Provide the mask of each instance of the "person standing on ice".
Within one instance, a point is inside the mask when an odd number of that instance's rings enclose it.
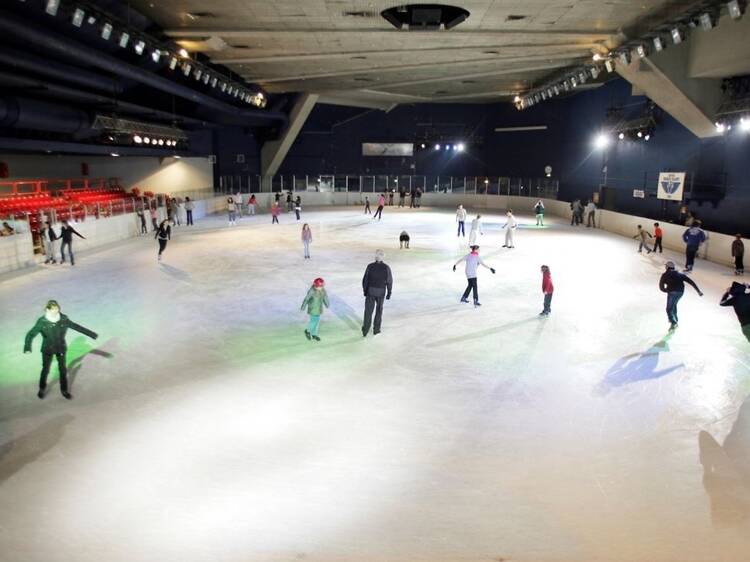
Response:
[[[236,217],[236,204],[232,196],[227,199],[227,208],[228,214],[229,226],[235,225]]]
[[[364,318],[362,329],[362,335],[366,338],[372,323],[373,331],[373,335],[379,334],[381,330],[382,314],[384,299],[387,300],[391,299],[393,280],[391,270],[389,266],[383,262],[385,254],[380,248],[375,253],[375,261],[369,264],[366,269],[362,282],[363,291],[366,299]],[[373,308],[375,311],[374,324],[372,321]]]
[[[595,219],[596,211],[596,204],[591,200],[589,200],[585,208],[585,214],[587,221],[587,227],[592,227],[596,228],[596,223]]]
[[[50,263],[56,264],[55,253],[55,242],[58,238],[54,230],[49,222],[45,222],[43,228],[40,233],[44,246],[45,259],[44,263],[46,264]]]
[[[254,216],[256,213],[256,205],[257,203],[256,198],[254,194],[252,194],[248,202],[248,211],[250,216]]]
[[[274,203],[271,208],[272,220],[272,224],[274,223],[279,224],[279,220],[278,218],[281,213],[281,208],[278,202],[274,202]]]
[[[750,343],[750,285],[737,282],[733,282],[731,286],[725,292],[720,302],[720,306],[732,306],[734,309],[740,324],[744,336]]]
[[[642,228],[642,225],[637,225],[637,234],[632,238],[640,240],[639,241],[638,253],[642,253],[642,249],[645,247],[649,255],[652,250],[648,244],[648,239],[653,237],[649,232]]]
[[[481,215],[478,214],[475,219],[472,220],[470,234],[469,239],[469,243],[470,247],[476,243],[477,234],[483,234],[481,219]]]
[[[376,211],[374,215],[373,214],[373,219],[378,218],[378,220],[381,220],[382,216],[382,212],[385,205],[385,198],[384,194],[381,194],[378,199],[378,206]]]
[[[539,316],[544,317],[548,316],[551,312],[551,302],[554,290],[554,286],[551,277],[551,273],[549,267],[546,265],[542,265],[541,270],[543,278],[542,281],[542,289],[544,297],[543,310]]]
[[[169,222],[166,218],[160,225],[155,234],[155,239],[157,239],[159,245],[158,260],[161,261],[163,253],[167,246],[167,242],[171,239],[171,225],[170,227]]]
[[[310,244],[312,241],[312,233],[309,225],[306,223],[302,226],[301,239],[303,243],[304,251],[304,258],[309,260],[310,256]]]
[[[298,221],[300,220],[300,214],[302,207],[302,205],[301,196],[298,195],[295,200],[294,203],[294,208],[297,222]]]
[[[465,236],[465,222],[467,214],[466,210],[463,207],[463,205],[459,205],[456,214],[456,220],[458,224],[457,236]]]
[[[536,226],[544,226],[543,222],[545,209],[543,201],[540,198],[536,203],[534,209],[536,217]]]
[[[364,214],[372,214],[370,207],[370,203],[369,198],[368,196],[365,196],[365,209]]]
[[[514,248],[513,237],[514,232],[518,224],[512,212],[512,209],[509,209],[506,214],[507,218],[505,225],[501,228],[506,229],[505,238],[505,244],[502,246],[509,249]]]
[[[739,233],[735,235],[735,239],[732,243],[731,248],[731,254],[734,259],[735,263],[735,275],[744,275],[744,265],[743,261],[744,255],[744,244],[742,240],[742,235]]]
[[[62,395],[68,400],[72,399],[68,386],[66,357],[67,345],[65,339],[67,329],[73,329],[93,339],[97,339],[98,335],[92,331],[71,321],[66,315],[62,314],[58,301],[51,300],[46,304],[44,316],[39,318],[32,329],[26,334],[24,346],[24,353],[31,353],[33,340],[37,334],[42,334],[42,367],[39,385],[38,398],[43,399],[45,395],[47,380],[53,357],[57,360],[59,372],[60,388]]]
[[[678,326],[677,305],[684,293],[684,286],[685,282],[693,286],[702,298],[703,293],[691,278],[686,275],[676,271],[675,265],[672,261],[668,261],[665,265],[666,270],[662,275],[659,282],[659,287],[662,292],[667,293],[667,303],[666,310],[670,325],[670,330],[675,330]]]
[[[465,271],[467,279],[467,286],[461,298],[460,302],[464,303],[468,303],[468,296],[473,290],[473,298],[475,307],[481,306],[478,299],[477,271],[480,265],[488,269],[495,275],[495,269],[485,264],[479,255],[479,246],[474,244],[470,246],[471,252],[460,259],[453,266],[454,273],[459,263],[466,261]]]
[[[309,320],[308,325],[304,332],[307,339],[310,340],[320,341],[319,332],[320,317],[321,317],[324,307],[329,308],[329,303],[325,287],[325,281],[321,278],[316,278],[307,293],[299,310],[304,310],[307,306],[307,312],[309,316]]]
[[[684,271],[691,272],[693,268],[695,258],[698,252],[700,245],[705,242],[706,238],[705,232],[701,228],[701,221],[695,221],[695,223],[683,233],[683,240],[686,244],[686,265]]]
[[[242,194],[239,190],[234,198],[237,208],[238,217],[242,219],[242,212],[243,198]]]
[[[60,249],[61,257],[61,264],[65,262],[65,248],[67,247],[71,265],[74,266],[74,255],[72,249],[72,244],[73,242],[72,237],[74,234],[80,238],[86,239],[72,227],[67,220],[63,220],[63,224],[59,238],[62,240]]]

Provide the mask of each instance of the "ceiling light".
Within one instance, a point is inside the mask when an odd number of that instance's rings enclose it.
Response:
[[[594,61],[601,61],[603,58],[601,54],[597,53],[595,53],[592,58],[593,58]]]
[[[563,82],[563,86],[566,92],[570,90],[570,84],[568,80],[566,80]]]
[[[513,100],[514,103],[517,103],[521,101],[521,99],[519,95],[515,95],[514,99]]]
[[[127,32],[123,32],[120,37],[119,44],[120,48],[125,48],[127,45],[129,41],[130,37],[128,33]]]
[[[719,133],[723,133],[725,131],[725,127],[723,123],[719,122],[716,122],[715,124],[717,132]]]
[[[742,8],[738,0],[733,0],[727,3],[728,13],[732,19],[739,19],[742,15]]]
[[[559,95],[560,92],[558,84],[553,87],[554,93],[556,96]]]
[[[654,48],[656,52],[659,52],[663,50],[665,46],[664,42],[660,36],[657,36],[653,38],[653,42]]]
[[[227,84],[224,82],[222,82],[220,86],[220,88],[221,92],[225,92],[227,87]]]
[[[639,44],[636,48],[636,52],[640,58],[645,58],[648,54],[646,45],[644,44]]]
[[[175,69],[177,65],[178,61],[177,57],[173,56],[172,56],[170,60],[169,66],[170,70],[175,70]]]
[[[462,152],[465,150],[465,146],[463,143],[459,143],[457,146],[457,150],[460,152]]]
[[[637,137],[642,139],[643,135],[642,131],[638,131],[637,133]]]
[[[543,101],[546,100],[546,93],[547,92],[543,91],[541,93],[541,98]]]
[[[160,50],[158,49],[154,49],[151,55],[153,62],[158,63],[160,59],[162,54]]]
[[[80,8],[76,8],[73,14],[72,19],[72,24],[77,27],[81,27],[85,16],[85,11]]]
[[[194,78],[199,81],[201,77],[203,72],[202,69],[198,68],[197,68],[194,74]]]
[[[614,60],[613,62],[610,58],[605,63],[605,67],[608,73],[612,73],[614,71],[615,65]]]
[[[216,88],[218,82],[218,78],[214,76],[211,80],[211,86],[212,88]]]
[[[143,139],[143,143],[145,144],[149,144],[151,143],[151,139],[148,137],[144,137]]]
[[[618,138],[621,140],[623,140],[625,137],[624,133],[622,131],[620,134],[619,132]]]
[[[189,57],[189,53],[188,52],[185,48],[181,48],[178,52],[179,56],[180,56],[184,58],[188,58]]]
[[[257,95],[258,98],[262,100],[263,98],[264,100],[264,94],[262,92],[258,92]]]
[[[710,13],[706,12],[700,15],[699,20],[701,27],[706,31],[710,31],[714,26],[714,22],[713,17]]]
[[[435,144],[434,148],[435,150],[439,150],[441,149],[441,145],[439,144]]]
[[[571,85],[572,88],[576,88],[577,84],[577,82],[576,77],[571,77],[570,81]]]
[[[46,5],[45,12],[55,17],[57,13],[59,8],[60,1],[58,0],[48,0]]]
[[[458,151],[459,149],[458,145],[453,145],[453,148],[452,146],[453,151]]]
[[[137,144],[141,144],[143,141],[142,137],[138,135],[136,135],[133,137],[133,141]]]
[[[609,143],[609,138],[605,133],[601,133],[595,138],[594,143],[595,147],[599,149],[603,149],[607,147]]]
[[[185,76],[189,76],[192,67],[191,64],[187,63],[186,62],[183,66],[183,72]]]
[[[207,71],[204,75],[203,80],[204,84],[208,84],[211,78],[210,74]]]
[[[744,117],[740,119],[740,124],[739,126],[741,131],[746,132],[750,132],[750,119],[745,119]]]
[[[141,40],[139,40],[139,41],[135,43],[134,48],[135,52],[139,55],[142,55],[145,48],[145,41]]]
[[[121,155],[117,153],[112,152],[114,153],[109,154],[113,157],[118,157]]]
[[[580,71],[578,75],[579,79],[581,84],[584,84],[586,82],[587,78],[586,72],[582,71]]]
[[[162,139],[158,139],[157,143],[159,146],[163,146],[164,144],[164,140]]]
[[[646,141],[649,141],[650,137],[650,134],[647,133],[644,137],[645,142]]]
[[[597,67],[595,66],[590,69],[590,72],[593,79],[597,79],[600,73],[600,69]]]
[[[426,148],[426,144],[425,143],[421,143],[420,146],[421,149],[425,149]]]
[[[87,22],[90,25],[94,25],[96,22],[96,17],[92,15],[88,17]]]
[[[670,33],[672,40],[675,45],[680,44],[684,39],[684,35],[680,28],[679,27],[675,27],[671,29]]]
[[[109,23],[105,23],[102,28],[101,37],[101,38],[105,40],[109,40],[110,39],[113,28],[113,26]]]

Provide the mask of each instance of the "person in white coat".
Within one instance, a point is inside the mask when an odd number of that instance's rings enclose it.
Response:
[[[495,275],[495,269],[485,264],[479,255],[479,245],[471,245],[471,252],[460,259],[453,265],[453,271],[455,272],[458,264],[462,262],[466,262],[465,271],[467,279],[467,286],[461,298],[461,303],[469,303],[468,299],[469,293],[473,291],[473,298],[475,307],[481,306],[478,299],[477,272],[480,265],[488,269]]]
[[[235,201],[238,217],[240,218],[243,216],[242,213],[243,197],[239,190],[234,198],[234,203]]]
[[[469,244],[470,246],[475,245],[476,241],[477,234],[483,234],[482,226],[481,221],[481,215],[478,214],[475,219],[472,220],[470,234],[469,239],[470,237]]]
[[[502,246],[505,248],[514,248],[513,237],[514,232],[517,227],[518,223],[513,214],[512,209],[509,209],[506,214],[507,218],[505,225],[504,224],[502,228],[506,230],[505,237],[505,244]]]
[[[459,205],[456,214],[456,220],[458,224],[457,236],[465,236],[465,222],[467,215],[466,211],[461,204]]]

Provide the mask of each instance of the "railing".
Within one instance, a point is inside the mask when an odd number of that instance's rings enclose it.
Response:
[[[293,191],[382,193],[388,191],[398,191],[414,192],[418,189],[425,193],[460,193],[557,198],[559,187],[558,180],[550,178],[479,176],[406,175],[281,175],[271,176],[249,175],[221,175],[217,191],[224,194]]]

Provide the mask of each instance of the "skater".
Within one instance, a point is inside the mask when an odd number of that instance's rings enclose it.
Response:
[[[543,223],[545,209],[543,201],[540,198],[536,203],[534,207],[536,218],[536,226],[544,226],[544,221]]]
[[[663,253],[662,241],[663,237],[663,231],[660,226],[661,225],[657,222],[653,224],[655,229],[654,234],[654,244],[653,251],[656,252],[658,247],[659,253]]]
[[[374,215],[373,214],[373,219],[378,218],[378,220],[381,220],[382,216],[382,212],[385,204],[385,198],[384,194],[381,194],[378,199],[378,206],[376,211]]]
[[[467,286],[460,300],[463,303],[468,303],[468,296],[473,290],[473,298],[475,307],[481,306],[478,299],[477,270],[480,265],[488,269],[495,275],[495,269],[485,264],[479,255],[479,246],[474,244],[470,246],[471,252],[460,259],[453,265],[453,271],[455,272],[458,264],[464,261],[466,262],[465,271],[467,279]]]
[[[551,277],[551,273],[549,268],[546,264],[541,266],[542,278],[542,290],[544,297],[543,310],[539,316],[544,317],[548,316],[551,312],[551,302],[554,290],[554,286]]]
[[[288,191],[286,198],[286,211],[287,213],[292,211],[292,193]]]
[[[86,238],[76,231],[73,227],[69,225],[68,221],[64,219],[61,231],[60,238],[62,241],[60,250],[61,254],[61,264],[65,262],[65,249],[67,245],[71,266],[75,266],[74,259],[74,255],[72,249],[72,238],[73,234],[84,240]]]
[[[415,208],[416,206],[416,197],[415,192],[410,190],[409,192],[410,202],[410,208]]]
[[[720,306],[732,306],[734,309],[740,324],[742,332],[746,339],[750,342],[750,285],[737,282],[733,282],[731,286],[725,292],[720,302]]]
[[[155,234],[154,238],[158,240],[159,247],[158,258],[157,256],[158,261],[162,261],[162,254],[166,248],[168,240],[171,240],[171,226],[169,225],[169,221],[166,219],[161,222],[161,223]]]
[[[706,238],[705,232],[701,229],[701,221],[695,221],[693,225],[688,228],[683,234],[683,240],[686,244],[686,263],[684,271],[691,272],[693,268],[695,258],[702,243],[705,242]]]
[[[575,225],[577,226],[582,223],[582,219],[583,207],[579,199],[577,199],[572,202],[570,206],[572,214],[571,217],[571,226]]]
[[[186,213],[186,225],[190,226],[194,225],[193,218],[194,203],[189,197],[185,197],[185,201],[184,205]]]
[[[585,213],[587,220],[587,227],[592,227],[596,228],[595,214],[596,212],[596,204],[591,200],[589,200],[585,208]]]
[[[461,236],[465,237],[465,222],[467,214],[466,210],[463,207],[463,205],[459,205],[456,214],[456,220],[458,224],[457,237]]]
[[[310,259],[310,244],[312,241],[312,233],[309,225],[306,223],[302,226],[301,239],[303,243],[304,253],[304,259]]]
[[[323,311],[324,307],[329,308],[329,303],[325,288],[325,281],[321,278],[316,278],[307,293],[300,310],[304,310],[306,306],[309,317],[308,325],[304,332],[307,339],[310,340],[320,341],[319,330],[320,317]]]
[[[362,336],[366,337],[370,329],[372,323],[373,331],[373,335],[379,334],[381,330],[382,314],[384,299],[387,300],[391,299],[393,280],[391,270],[389,266],[383,262],[385,254],[382,250],[378,249],[375,253],[375,261],[369,264],[366,269],[362,282],[363,291],[366,299],[365,304],[364,322],[362,328]],[[373,309],[375,309],[374,324],[372,321],[372,317]]]
[[[173,225],[179,226],[181,225],[180,216],[180,212],[179,205],[176,198],[172,198],[170,205],[172,219],[173,221]]]
[[[744,265],[743,261],[744,253],[744,244],[742,240],[742,235],[739,233],[735,235],[735,239],[732,243],[731,250],[732,257],[734,258],[735,264],[735,275],[744,275]]]
[[[399,189],[399,202],[398,206],[401,207],[399,208],[404,207],[405,203],[406,193],[405,188],[401,187]]]
[[[227,199],[227,207],[229,223],[229,227],[235,225],[236,219],[236,204],[232,196]]]
[[[251,216],[255,216],[256,212],[256,205],[257,203],[256,198],[254,194],[252,194],[248,202],[248,207],[249,215]]]
[[[404,248],[409,249],[410,237],[408,233],[406,231],[402,231],[399,236],[400,249]]]
[[[143,208],[138,208],[136,212],[138,219],[139,217],[140,227],[140,234],[147,234],[147,231],[148,232],[146,223],[145,214]]]
[[[235,197],[235,201],[237,208],[238,218],[242,218],[242,211],[243,199],[242,195],[240,191],[238,191]]]
[[[43,228],[40,233],[44,246],[45,260],[45,264],[51,263],[56,265],[55,252],[55,242],[58,238],[54,230],[51,226],[49,222],[45,222]]]
[[[684,274],[676,271],[675,265],[672,261],[668,261],[665,265],[666,270],[662,275],[659,282],[659,287],[662,292],[667,293],[667,304],[666,309],[671,331],[678,327],[677,305],[684,293],[684,286],[685,282],[693,286],[701,298],[703,294],[694,281]]]
[[[415,194],[416,198],[416,208],[420,208],[421,206],[421,202],[422,192],[421,188],[417,187],[416,190]]]
[[[366,196],[365,199],[365,209],[364,214],[372,214],[370,207],[370,204],[369,197]]]
[[[301,204],[301,196],[298,195],[295,200],[294,203],[294,208],[297,222],[298,221],[300,220]]]
[[[649,247],[647,237],[652,238],[653,236],[649,232],[644,230],[641,225],[637,225],[637,234],[632,238],[636,239],[640,239],[638,250],[638,253],[642,253],[642,249],[645,247],[648,255],[652,252],[651,248]]]
[[[505,235],[505,243],[502,247],[510,249],[514,248],[514,244],[513,235],[516,228],[518,224],[512,212],[512,209],[509,209],[506,214],[507,218],[505,225],[501,228],[505,229],[507,228]]]
[[[388,206],[392,206],[395,193],[395,189],[391,189],[389,192],[388,199]]]
[[[153,231],[156,231],[158,228],[158,212],[155,206],[151,205],[149,211],[152,223]]]
[[[272,224],[274,223],[279,224],[279,220],[278,218],[281,213],[281,209],[280,205],[276,202],[275,201],[271,208],[272,220]]]
[[[477,234],[483,234],[481,219],[481,215],[477,214],[476,219],[472,220],[469,239],[470,237],[469,243],[470,247],[476,243]]]
[[[73,322],[65,315],[61,313],[59,304],[54,300],[49,300],[45,308],[45,315],[39,318],[32,329],[25,336],[24,353],[31,353],[33,340],[37,334],[42,334],[42,368],[40,376],[39,389],[37,396],[42,400],[45,396],[48,376],[53,357],[57,359],[61,392],[64,397],[69,400],[73,398],[68,389],[66,355],[67,347],[65,339],[66,332],[68,328],[75,330],[95,340],[99,336],[94,332]]]

